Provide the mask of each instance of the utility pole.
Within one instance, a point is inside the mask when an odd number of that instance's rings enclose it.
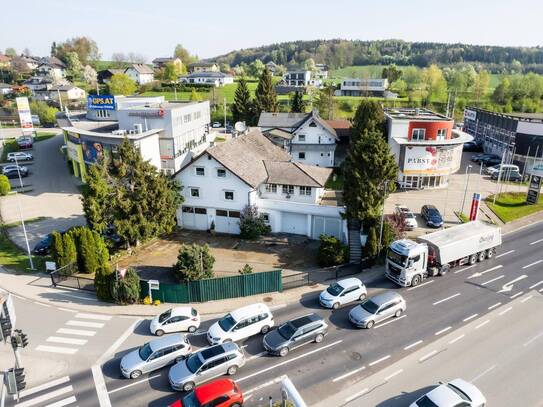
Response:
[[[472,165],[467,165],[469,166],[466,166],[465,174],[467,178],[466,177],[465,189],[461,207],[461,209],[460,213],[463,214],[463,211],[468,188],[470,171],[472,167]]]
[[[226,115],[227,117],[226,108],[226,97],[224,97],[224,123],[224,127],[226,131]]]
[[[499,192],[500,182],[502,173],[502,169],[506,152],[507,150],[505,149],[502,155],[501,164],[500,162],[500,167],[498,175],[497,182],[496,192],[494,195],[493,200],[493,204],[495,204],[497,196]]]
[[[380,254],[382,242],[383,229],[384,219],[384,214],[385,200],[386,198],[388,181],[384,181],[384,188],[383,201],[381,215],[381,219],[380,228],[378,250]]]
[[[62,112],[64,110],[63,107],[61,97],[60,91],[57,87],[57,91],[59,102],[60,111]]]
[[[17,199],[18,208],[22,226],[28,255],[29,259],[30,266],[30,270],[35,270],[29,245],[29,243],[23,216],[22,211],[20,197],[17,190],[15,192]],[[21,190],[23,190],[24,186],[22,180],[22,178],[20,172],[20,167],[19,167],[17,158],[15,155],[15,162],[17,166],[18,177],[20,182]]]

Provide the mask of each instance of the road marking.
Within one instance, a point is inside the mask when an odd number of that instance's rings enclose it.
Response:
[[[60,347],[52,346],[40,345],[34,350],[39,351],[54,353],[68,354],[72,354],[76,353],[79,349],[73,348]]]
[[[387,355],[383,357],[372,362],[368,364],[370,367],[375,365],[390,358],[391,356],[392,355]]]
[[[472,379],[471,380],[470,382],[474,382],[488,373],[496,367],[496,365],[494,365],[492,366],[481,373]]]
[[[489,320],[490,319],[486,320],[480,324],[475,327],[475,329],[478,329],[487,324],[491,321]]]
[[[463,334],[455,338],[448,342],[449,344],[453,344],[465,337],[465,334]]]
[[[384,326],[394,322],[402,319],[403,318],[407,316],[407,315],[404,314],[399,317],[392,319],[391,320],[375,326],[374,325],[374,329],[376,329]]]
[[[543,288],[538,290],[540,291],[538,292],[543,292]]]
[[[80,345],[84,345],[89,341],[85,339],[67,338],[63,337],[51,336],[46,339],[47,342],[52,342],[68,344]]]
[[[20,398],[22,398],[28,396],[46,389],[50,388],[69,382],[70,378],[69,376],[65,376],[40,385],[26,390],[22,390],[19,394]],[[14,399],[16,399],[16,396],[14,396]]]
[[[343,340],[339,340],[332,343],[301,355],[295,357],[291,359],[281,362],[269,367],[236,380],[236,382],[240,382],[251,378],[258,375],[269,371],[302,358],[321,351],[325,349],[329,348],[343,342]]]
[[[248,361],[250,361],[258,358],[268,354],[268,352],[264,351],[262,352],[261,352],[255,355],[253,355],[246,359]]]
[[[461,293],[457,293],[451,296],[435,302],[433,304],[434,306],[442,303],[449,300],[461,295]]]
[[[75,335],[84,336],[88,336],[88,337],[96,335],[96,331],[81,330],[65,328],[61,328],[56,331],[56,332],[62,334]]]
[[[491,310],[501,305],[503,303],[499,302],[493,305],[488,307],[488,310]]]
[[[433,283],[436,280],[430,280],[426,282],[425,282],[414,287],[409,288],[405,291],[410,291],[423,286]]]
[[[520,302],[523,303],[527,301],[532,298],[533,298],[533,295],[531,295],[521,300]]]
[[[476,264],[472,265],[471,265],[467,267],[459,269],[459,270],[454,271],[454,274],[457,274],[472,268],[476,266]]]
[[[529,289],[532,289],[542,284],[543,284],[543,280],[529,287]]]
[[[474,314],[468,317],[463,319],[463,322],[466,322],[478,316],[477,312],[476,314]]]
[[[543,336],[543,332],[541,332],[541,333],[532,338],[522,345],[525,347],[527,346],[536,340]]]
[[[78,312],[76,310],[66,309],[68,308],[57,307],[57,309],[67,312],[76,313]]]
[[[538,239],[540,240],[537,240],[533,242],[530,243],[530,245],[534,245],[538,243],[543,242],[543,239]]]
[[[73,387],[70,385],[48,393],[21,403],[17,404],[17,407],[28,407],[36,405],[44,402],[48,400],[73,391]]]
[[[395,372],[384,378],[385,381],[387,381],[396,376],[402,373],[403,371],[403,369],[400,369]]]
[[[368,392],[368,390],[370,389],[366,388],[362,390],[349,397],[345,399],[346,402],[350,402],[355,399],[363,395]]]
[[[94,364],[91,368],[92,374],[97,395],[100,407],[112,407],[108,394],[108,393],[101,367],[99,364]]]
[[[435,333],[436,337],[437,336],[452,329],[452,327],[450,326],[447,327]]]
[[[69,404],[75,403],[77,401],[75,396],[72,396],[67,398],[51,404],[46,405],[45,407],[63,407]]]
[[[248,395],[256,391],[258,391],[264,388],[269,386],[280,382],[287,377],[286,375],[282,375],[282,376],[276,378],[260,385],[253,388],[247,391],[244,391],[243,395]],[[247,398],[245,398],[245,401],[247,401]]]
[[[531,267],[540,263],[543,262],[543,258],[542,260],[537,260],[539,261],[534,262],[522,267],[522,269],[525,269]]]
[[[433,351],[420,358],[419,361],[421,363],[432,357],[438,353],[438,351],[437,350],[433,350]]]
[[[514,283],[515,283],[524,279],[528,277],[527,275],[522,275],[508,282],[503,285],[501,290],[498,291],[498,293],[504,292],[508,292],[512,290]]]
[[[72,298],[80,299],[81,300],[92,301],[97,302],[98,300],[99,299],[88,297],[75,295],[63,293],[57,293],[60,295]]]
[[[499,313],[499,316],[501,316],[510,311],[513,307],[509,307]]]
[[[484,286],[493,282],[501,279],[505,277],[505,275],[501,275],[501,276],[494,278],[483,283],[480,284],[483,286]]]
[[[102,323],[91,322],[81,321],[71,320],[67,322],[66,321],[66,325],[72,326],[76,326],[94,328],[101,328],[105,325]]]
[[[51,305],[50,305],[36,301],[34,301],[34,305],[35,304],[45,307],[51,307]]]
[[[133,332],[143,321],[143,319],[138,319],[131,324],[125,331],[106,351],[96,362],[96,364],[100,365],[104,363],[108,360],[113,353]],[[101,369],[100,372],[101,374]]]
[[[271,311],[275,311],[282,308],[284,308],[288,305],[285,303],[284,304],[280,304],[275,306],[273,306],[269,308]]]
[[[514,250],[510,250],[506,252],[498,255],[496,256],[495,257],[495,258],[499,258],[501,257],[512,253],[516,251]]]
[[[420,340],[418,341],[413,343],[405,347],[404,346],[404,350],[408,350],[424,342],[422,341],[424,340]]]
[[[493,267],[482,272],[477,272],[471,275],[468,279],[479,277],[492,271],[494,271],[503,267],[503,265],[498,265],[494,267]]]
[[[367,367],[363,366],[359,368],[358,368],[347,373],[337,377],[332,380],[334,383],[341,380],[353,375],[365,369]]]
[[[87,319],[102,320],[107,321],[111,320],[112,316],[108,315],[91,314],[85,313],[78,313],[73,317],[76,318],[83,319]]]
[[[145,382],[150,381],[150,380],[161,376],[161,374],[156,374],[154,375],[153,375],[143,379],[129,384],[115,389],[107,392],[110,394],[112,394],[119,391]]]
[[[513,299],[523,294],[525,292],[521,291],[520,292],[515,294],[509,297],[512,299]]]

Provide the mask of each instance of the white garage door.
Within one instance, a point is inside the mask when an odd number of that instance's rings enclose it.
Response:
[[[313,216],[312,238],[319,239],[320,235],[324,234],[335,237],[341,240],[341,220],[337,218],[326,217],[318,216]]]
[[[240,211],[232,211],[222,210],[216,209],[215,227],[215,231],[220,233],[239,234],[240,232],[239,224],[240,216]]]
[[[283,212],[282,215],[282,220],[281,231],[284,233],[290,233],[294,234],[307,235],[307,216],[302,214],[298,214]]]
[[[206,208],[202,208],[186,206],[182,206],[182,217],[183,227],[194,230],[208,230],[208,225],[207,212]]]

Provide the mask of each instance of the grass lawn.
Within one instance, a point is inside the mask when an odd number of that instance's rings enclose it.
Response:
[[[493,205],[493,194],[486,199],[486,203],[489,208],[505,223],[536,213],[543,210],[543,201],[539,200],[538,204],[526,204],[526,193],[512,193],[503,193],[497,196],[496,203]]]
[[[6,268],[20,272],[29,272],[29,263],[27,253],[22,250],[9,240],[3,228],[0,231],[0,264]],[[38,270],[45,270],[45,262],[48,258],[33,256],[34,267]]]
[[[344,181],[343,176],[340,169],[336,168],[335,167],[332,174],[326,183],[325,186],[326,189],[334,190],[338,190],[342,191],[343,189],[343,185]]]

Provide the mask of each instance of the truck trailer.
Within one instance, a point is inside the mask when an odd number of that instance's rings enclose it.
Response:
[[[391,243],[387,251],[385,272],[386,277],[403,287],[416,286],[429,277],[446,274],[451,268],[468,264],[472,265],[485,259],[494,257],[497,247],[502,244],[501,229],[494,225],[480,221],[473,221],[418,237],[416,241],[405,239],[395,241]]]

